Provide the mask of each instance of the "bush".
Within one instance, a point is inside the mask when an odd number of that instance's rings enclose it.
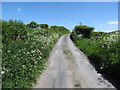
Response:
[[[41,26],[39,27],[43,29],[44,28],[48,28],[50,26],[47,24],[42,24],[38,25]]]
[[[28,28],[36,28],[40,26],[34,21],[33,21],[26,25]]]
[[[62,33],[70,32],[68,29],[62,26],[51,26],[50,28],[54,30],[56,32],[64,32]]]
[[[14,20],[16,21],[10,20],[8,21],[10,22],[2,21],[2,35],[3,39],[2,39],[4,44],[5,43],[6,43],[12,40],[21,39],[25,39],[27,36],[26,27],[24,23],[20,21]]]
[[[21,22],[12,20],[8,22],[4,21],[2,21],[3,23],[3,34],[2,34],[4,38],[3,39],[3,45],[0,44],[0,45],[2,48],[2,72],[4,72],[4,74],[2,76],[2,88],[30,88],[35,84],[36,80],[36,79],[42,72],[45,66],[44,65],[47,60],[49,56],[49,54],[55,43],[58,39],[61,36],[66,33],[68,33],[68,30],[67,30],[56,32],[52,29],[51,28],[43,29],[33,28],[27,27]],[[17,36],[14,40],[13,36],[14,37]],[[24,34],[22,33],[25,32]],[[24,36],[24,40],[23,38]]]
[[[102,73],[106,74],[107,75],[112,79],[118,81],[119,84],[120,82],[119,76],[120,74],[120,63],[119,56],[120,58],[119,54],[120,50],[119,47],[120,49],[120,43],[118,36],[118,32],[120,31],[117,31],[113,33],[96,32],[92,32],[92,34],[91,38],[88,39],[84,38],[76,39],[77,34],[76,36],[72,31],[71,35],[73,39],[72,39],[78,48],[84,52],[88,57],[91,63],[95,65],[97,70]]]
[[[76,26],[75,25],[74,30],[77,35],[82,34],[84,36],[82,37],[89,38],[92,30],[94,30],[94,28],[93,27],[83,26]]]

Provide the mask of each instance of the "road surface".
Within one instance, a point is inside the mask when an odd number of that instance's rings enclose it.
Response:
[[[101,74],[97,73],[93,67],[89,62],[88,58],[77,48],[76,47],[71,40],[69,34],[65,34],[67,35],[62,36],[56,44],[52,51],[50,55],[47,64],[46,62],[47,67],[40,76],[37,80],[37,82],[35,86],[32,88],[114,88],[114,86],[106,80],[104,79],[103,78]]]

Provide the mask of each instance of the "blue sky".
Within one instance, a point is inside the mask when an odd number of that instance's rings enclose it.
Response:
[[[55,2],[57,3],[53,2],[3,2],[2,5],[2,19],[7,21],[10,19],[17,20],[21,20],[26,24],[32,21],[36,21],[38,23],[46,23],[50,25],[50,26],[55,25],[64,26],[69,29],[71,30],[77,25],[81,22],[85,25],[91,26],[95,28],[95,31],[110,31],[117,30],[118,28],[118,3],[116,2]]]

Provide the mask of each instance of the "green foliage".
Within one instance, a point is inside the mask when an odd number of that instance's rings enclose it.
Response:
[[[103,35],[105,36],[107,33],[103,32],[91,32],[92,37],[93,36],[98,36],[96,37]]]
[[[70,38],[74,41],[76,41],[80,39],[81,38],[77,36],[75,32],[76,31],[72,31],[70,35]]]
[[[34,21],[30,22],[29,24],[25,25],[30,28],[37,28],[39,25]]]
[[[15,21],[11,20],[8,21],[10,22],[2,21],[2,33],[3,39],[3,43],[13,40],[15,40],[19,38],[20,39],[25,39],[26,37],[27,31],[26,33],[26,29],[25,31],[26,27],[24,23],[20,21],[16,21],[15,19]]]
[[[63,26],[51,26],[50,28],[59,30],[63,30],[66,31],[64,30],[68,31],[68,29]]]
[[[41,74],[41,72],[44,68],[44,64],[46,59],[48,58],[49,54],[50,51],[52,47],[56,40],[54,42],[54,38],[49,40],[52,42],[44,41],[43,43],[43,40],[39,40],[34,37],[33,38],[29,38],[29,40],[24,41],[20,40],[3,47],[3,59],[2,63],[3,71],[5,71],[5,73],[2,78],[3,80],[3,87],[6,88],[27,88],[32,86],[35,82],[36,77],[40,74]]]
[[[77,35],[82,34],[84,36],[82,37],[89,38],[90,36],[90,34],[93,29],[94,31],[94,28],[93,27],[83,26],[76,26],[75,25],[74,30]]]
[[[42,24],[38,25],[41,26],[39,27],[43,29],[44,28],[48,28],[50,26],[47,24]]]
[[[70,32],[68,29],[62,26],[51,26],[50,28],[52,29],[56,32],[61,32],[65,33]]]
[[[74,86],[76,87],[80,87],[80,84],[75,84]]]
[[[118,33],[119,31],[114,32],[116,33],[112,33],[96,32],[92,32],[92,35],[90,39],[82,38],[76,39],[76,36],[78,35],[72,34],[71,35],[73,39],[72,39],[78,48],[84,52],[88,57],[90,59],[91,63],[95,64],[97,70],[101,72],[103,72],[110,76],[113,79],[115,79],[120,82],[120,79],[118,79],[120,74],[120,65],[119,52],[120,44],[120,40],[118,40]]]
[[[30,27],[26,27],[22,22],[10,20],[9,22],[3,21],[3,32],[2,36],[4,37],[3,40],[4,41],[2,47],[2,72],[4,72],[4,74],[2,76],[2,84],[3,88],[30,88],[35,84],[36,80],[36,79],[42,72],[45,66],[45,62],[47,61],[49,54],[54,45],[59,38],[60,37],[64,34],[68,33],[68,31],[64,30],[64,32],[62,31],[56,32],[52,29],[50,28],[42,29]],[[16,35],[18,35],[17,38],[15,39],[12,38]],[[20,36],[19,38],[20,34],[22,37],[25,36],[23,40]],[[23,34],[23,31],[27,33]]]

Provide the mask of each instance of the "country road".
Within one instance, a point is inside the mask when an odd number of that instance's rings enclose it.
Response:
[[[37,80],[37,82],[35,86],[32,88],[114,88],[114,86],[110,83],[107,80],[103,79],[102,75],[98,73],[97,72],[89,62],[88,58],[77,48],[76,47],[71,40],[69,34],[65,34],[67,35],[62,36],[56,44],[52,51],[50,55],[47,64],[46,62],[47,67],[40,76]]]

